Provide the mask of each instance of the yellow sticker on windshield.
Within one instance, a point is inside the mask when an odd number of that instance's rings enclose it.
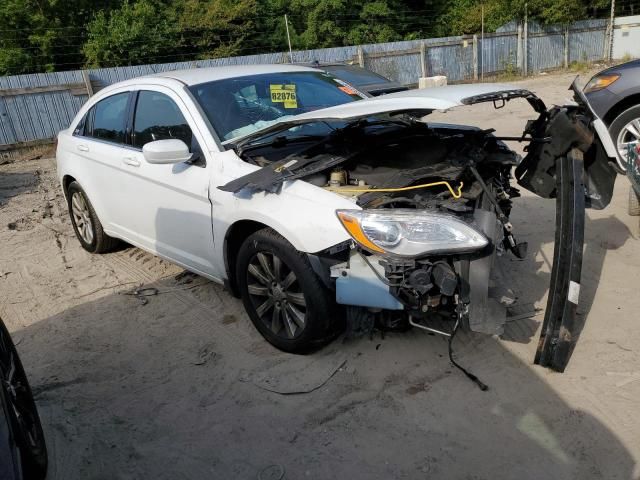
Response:
[[[274,103],[283,103],[284,108],[297,108],[296,86],[293,84],[288,85],[276,84],[271,84],[270,89],[271,101]]]

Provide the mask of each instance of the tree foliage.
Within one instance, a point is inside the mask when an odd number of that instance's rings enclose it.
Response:
[[[577,19],[606,15],[610,0],[267,0],[1,0],[0,5],[0,75],[45,71],[179,61],[287,50],[288,46],[284,14],[288,15],[291,40],[294,49],[307,49],[475,33],[480,31],[483,11],[485,31],[491,31],[512,20],[521,20],[525,14],[525,4],[529,19],[544,23],[565,23]]]
[[[173,39],[178,30],[174,22],[168,16],[158,15],[158,11],[163,9],[163,5],[154,0],[139,0],[134,3],[126,1],[118,8],[109,12],[99,11],[87,27],[87,39],[83,49],[87,66],[91,67],[125,65],[132,65],[148,62],[163,61],[166,42],[172,50],[175,46],[168,40]]]

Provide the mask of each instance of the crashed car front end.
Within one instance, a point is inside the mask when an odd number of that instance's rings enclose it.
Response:
[[[376,323],[391,327],[413,326],[449,336],[460,326],[487,334],[502,334],[507,319],[507,302],[491,288],[495,256],[510,254],[522,259],[527,253],[527,243],[519,243],[509,218],[514,199],[520,196],[514,182],[544,198],[557,199],[556,241],[549,299],[535,363],[563,372],[582,326],[575,313],[579,296],[585,207],[604,208],[611,199],[615,172],[609,165],[611,158],[597,133],[597,119],[583,98],[577,97],[577,104],[547,109],[541,100],[527,90],[485,86],[478,93],[458,99],[461,106],[491,101],[497,109],[516,97],[526,99],[539,117],[527,123],[521,138],[497,137],[493,130],[418,121],[424,110],[393,110],[382,102],[378,112],[366,111],[367,104],[348,106],[350,110],[362,109],[359,115],[317,114],[313,120],[327,123],[331,132],[319,141],[305,141],[295,149],[286,135],[279,141],[254,144],[244,141],[233,145],[241,159],[264,168],[219,188],[232,193],[247,188],[277,194],[285,181],[301,180],[353,201],[353,208],[337,209],[336,218],[352,239],[319,252],[308,252],[315,271],[334,292],[337,303],[345,306],[348,325],[352,332],[370,331]],[[506,140],[518,140],[526,143],[524,159],[507,147]],[[445,95],[433,100],[436,106],[451,100]],[[413,93],[389,95],[391,101]],[[300,126],[312,119],[298,118]]]

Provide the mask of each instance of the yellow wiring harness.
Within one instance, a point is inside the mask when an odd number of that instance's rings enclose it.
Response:
[[[452,187],[448,181],[440,181],[436,182],[398,188],[354,188],[353,189],[347,188],[335,188],[336,192],[364,193],[371,192],[398,192],[445,185],[455,200],[462,197],[462,188],[464,184],[462,181],[457,188],[457,191]],[[329,190],[332,190],[330,186]]]

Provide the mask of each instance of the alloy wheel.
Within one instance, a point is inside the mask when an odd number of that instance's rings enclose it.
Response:
[[[625,163],[630,147],[635,147],[640,140],[640,118],[636,118],[627,123],[620,131],[617,137],[616,147],[621,160]]]
[[[296,275],[278,256],[271,252],[263,251],[255,254],[249,263],[247,271],[247,288],[253,306],[259,318],[275,335],[287,339],[293,339],[299,336],[304,329],[307,317],[307,307],[304,295],[301,291]]]
[[[88,205],[83,195],[79,192],[74,192],[71,198],[71,206],[73,218],[79,234],[84,242],[90,245],[93,242],[94,236],[93,226]]]

